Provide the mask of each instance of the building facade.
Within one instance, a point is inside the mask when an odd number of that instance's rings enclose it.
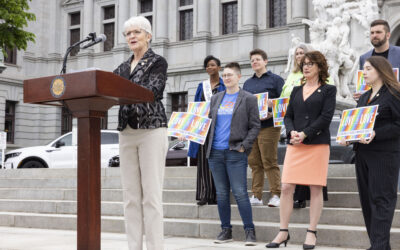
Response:
[[[284,70],[287,62],[287,54],[290,47],[292,34],[305,41],[309,40],[307,26],[301,23],[302,18],[314,18],[312,0],[51,0],[32,0],[30,12],[35,13],[37,21],[29,23],[27,30],[36,34],[36,43],[30,43],[26,51],[10,51],[6,63],[7,68],[0,76],[0,129],[8,132],[8,140],[10,148],[43,144],[70,130],[73,122],[67,109],[28,104],[23,102],[23,80],[28,79],[59,74],[66,49],[72,44],[85,38],[90,32],[103,33],[107,35],[107,41],[87,49],[73,50],[68,60],[67,72],[89,68],[111,71],[131,55],[123,35],[123,23],[132,16],[142,15],[148,18],[152,24],[153,34],[151,47],[159,54],[165,57],[169,63],[167,84],[164,94],[164,102],[168,115],[173,111],[185,111],[188,101],[192,100],[198,84],[208,77],[203,68],[203,59],[210,54],[221,59],[223,65],[232,61],[238,61],[243,69],[242,82],[252,75],[249,60],[249,52],[256,47],[266,51],[269,58],[268,69],[285,78]],[[379,1],[382,17],[388,20],[393,28],[392,44],[400,42],[400,1]],[[109,110],[108,115],[102,126],[109,129],[116,129],[118,106]]]

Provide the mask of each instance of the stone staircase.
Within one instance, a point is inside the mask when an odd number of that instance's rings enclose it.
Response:
[[[76,230],[76,169],[14,169],[8,170],[0,169],[0,226]],[[355,248],[367,248],[369,245],[360,208],[353,165],[330,165],[329,170],[328,184],[329,192],[329,201],[325,202],[324,208],[318,228],[318,245]],[[166,235],[208,238],[215,238],[220,229],[217,209],[216,205],[198,207],[195,202],[196,168],[176,167],[166,167],[163,197]],[[124,226],[121,185],[118,168],[102,169],[102,231],[124,233]],[[273,239],[279,228],[279,209],[265,206],[253,207],[253,216],[256,227],[257,238],[259,242],[266,243]],[[290,243],[302,244],[305,236],[308,220],[309,208],[297,210],[292,214],[290,228],[291,239]],[[400,202],[398,202],[391,235],[392,249],[400,249]],[[232,213],[233,235],[234,239],[241,240],[245,237],[237,207],[233,205]],[[269,199],[269,192],[264,191],[264,202]],[[248,171],[248,186],[250,191],[251,179]],[[267,181],[264,188],[268,189]],[[231,202],[235,204],[233,197]]]

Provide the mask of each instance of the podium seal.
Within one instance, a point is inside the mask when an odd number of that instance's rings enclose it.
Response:
[[[64,93],[65,92],[66,84],[64,78],[60,76],[58,76],[53,79],[51,84],[50,87],[50,91],[52,95],[53,96],[57,98],[61,97]]]

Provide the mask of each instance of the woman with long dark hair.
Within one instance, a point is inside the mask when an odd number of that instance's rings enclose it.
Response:
[[[208,165],[208,161],[206,158],[207,147],[208,141],[206,141],[203,146],[194,142],[190,142],[188,156],[192,158],[197,158],[197,175],[196,196],[197,204],[201,206],[207,204],[216,204],[216,191],[211,172]],[[204,67],[210,78],[206,81],[199,83],[194,100],[195,102],[210,101],[211,96],[207,96],[207,92],[213,95],[226,89],[222,79],[219,75],[221,68],[221,63],[219,59],[209,54],[204,60]]]
[[[365,62],[363,71],[365,82],[372,87],[360,97],[357,107],[361,107],[375,105],[379,105],[372,135],[370,139],[362,139],[353,145],[356,155],[355,161],[357,181],[363,215],[371,246],[369,250],[390,250],[390,231],[397,200],[397,188],[399,175],[400,155],[400,86],[388,60],[380,56],[372,56]],[[341,141],[341,144],[347,145],[350,143]]]

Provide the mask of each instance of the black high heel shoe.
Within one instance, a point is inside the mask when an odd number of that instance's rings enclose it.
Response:
[[[315,245],[313,245],[303,244],[303,249],[314,249],[315,247]],[[307,229],[307,233],[308,232],[315,234],[316,239],[317,237],[317,231],[314,231]]]
[[[290,237],[288,229],[281,229],[278,231],[288,232],[288,234],[287,239],[279,243],[272,242],[266,245],[266,248],[279,248],[281,244],[284,244],[285,248],[286,247],[288,242],[290,239]]]

